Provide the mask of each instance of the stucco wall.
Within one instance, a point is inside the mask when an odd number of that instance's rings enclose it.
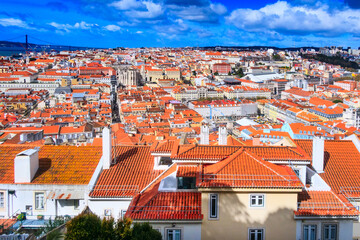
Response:
[[[282,240],[295,239],[296,225],[294,218],[294,212],[297,206],[297,193],[265,193],[265,206],[256,208],[250,206],[250,192],[241,193],[229,192],[219,192],[219,216],[218,220],[209,220],[209,192],[202,192],[202,210],[204,217],[202,228],[202,239],[248,239],[248,234],[249,228],[263,228],[265,231],[265,239],[273,239]]]
[[[126,211],[131,201],[131,199],[130,198],[121,200],[118,199],[114,200],[109,198],[105,200],[89,199],[88,204],[90,210],[102,218],[106,215],[104,215],[105,209],[109,209],[111,212],[111,216],[116,219],[120,218],[121,216],[121,212],[122,210]]]
[[[201,223],[178,223],[174,221],[174,223],[158,223],[154,223],[150,222],[150,223],[154,229],[158,230],[162,235],[164,240],[168,240],[166,235],[167,229],[180,229],[181,231],[181,240],[201,240]],[[174,228],[173,225],[173,224],[174,224]]]
[[[324,220],[315,219],[313,220],[297,220],[296,231],[296,240],[300,240],[304,238],[302,238],[303,225],[305,224],[309,224],[316,225],[317,234],[316,239],[322,239],[323,235],[323,225],[326,224],[337,224],[338,226],[338,234],[337,239],[344,240],[349,240],[353,239],[353,221],[351,220],[328,220],[324,219]]]

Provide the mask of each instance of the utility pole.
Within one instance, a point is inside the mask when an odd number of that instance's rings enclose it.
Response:
[[[28,47],[28,36],[26,33],[25,38],[26,42],[25,40],[26,55],[26,64],[29,64]]]
[[[28,51],[28,35],[27,34],[25,35],[26,41],[26,54]]]

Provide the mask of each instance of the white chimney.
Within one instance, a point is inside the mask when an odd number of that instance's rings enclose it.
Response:
[[[30,183],[35,175],[39,167],[39,159],[38,148],[34,148],[36,149],[29,149],[17,154],[14,160],[14,179],[15,183]]]
[[[112,148],[111,133],[111,129],[107,127],[106,126],[103,130],[102,135],[102,155],[103,165],[103,169],[109,169],[111,164],[112,158]]]
[[[219,127],[218,136],[218,145],[227,145],[227,135],[228,135],[226,127],[222,126]]]
[[[312,164],[317,173],[322,173],[324,170],[324,139],[316,137],[314,137],[313,140],[313,145],[312,160]]]
[[[208,125],[203,125],[201,126],[200,139],[200,144],[205,145],[209,145],[209,129]]]

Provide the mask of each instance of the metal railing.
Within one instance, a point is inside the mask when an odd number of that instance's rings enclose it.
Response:
[[[360,187],[341,187],[340,190],[340,194],[344,195],[345,197],[349,199],[349,198],[353,199],[354,198],[359,198],[360,200]]]
[[[235,187],[278,187],[287,187],[302,186],[301,183],[296,175],[251,175],[229,174],[202,174],[200,179],[201,181],[200,185],[204,183],[216,184],[220,184],[227,185]]]
[[[10,215],[10,216],[7,220],[0,224],[0,233],[3,233],[9,229],[13,224],[10,223],[15,220],[16,220],[17,215],[19,212],[19,214],[21,213],[21,209],[19,209],[17,210]]]

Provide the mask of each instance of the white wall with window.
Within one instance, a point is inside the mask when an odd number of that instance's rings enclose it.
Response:
[[[201,240],[201,221],[186,221],[169,220],[165,221],[151,221],[149,222],[152,227],[157,230],[162,234],[163,238],[163,240],[189,240],[187,239],[196,240]]]
[[[37,219],[38,215],[42,215],[46,218],[64,215],[74,216],[83,210],[85,200],[88,190],[86,185],[57,185],[25,184],[0,184],[0,189],[6,189],[5,191],[0,190],[0,192],[4,193],[3,209],[0,207],[0,216],[7,218],[22,212],[26,213],[26,219]],[[63,198],[69,194],[73,194],[78,193],[80,199],[57,199],[63,192]],[[2,194],[0,194],[0,205],[1,205]]]
[[[250,207],[264,207],[265,205],[265,195],[263,194],[250,194]]]
[[[35,210],[36,210],[40,211],[45,210],[45,192],[35,192],[34,195],[34,200]]]
[[[353,239],[353,220],[323,220],[297,220],[296,239],[307,240],[319,240],[317,239],[330,240]]]
[[[108,215],[106,216],[111,216],[116,219],[118,219],[122,217],[125,213],[125,212],[128,208],[132,199],[133,198],[122,198],[110,199],[89,198],[88,203],[90,210],[102,218],[105,216],[105,211]]]

